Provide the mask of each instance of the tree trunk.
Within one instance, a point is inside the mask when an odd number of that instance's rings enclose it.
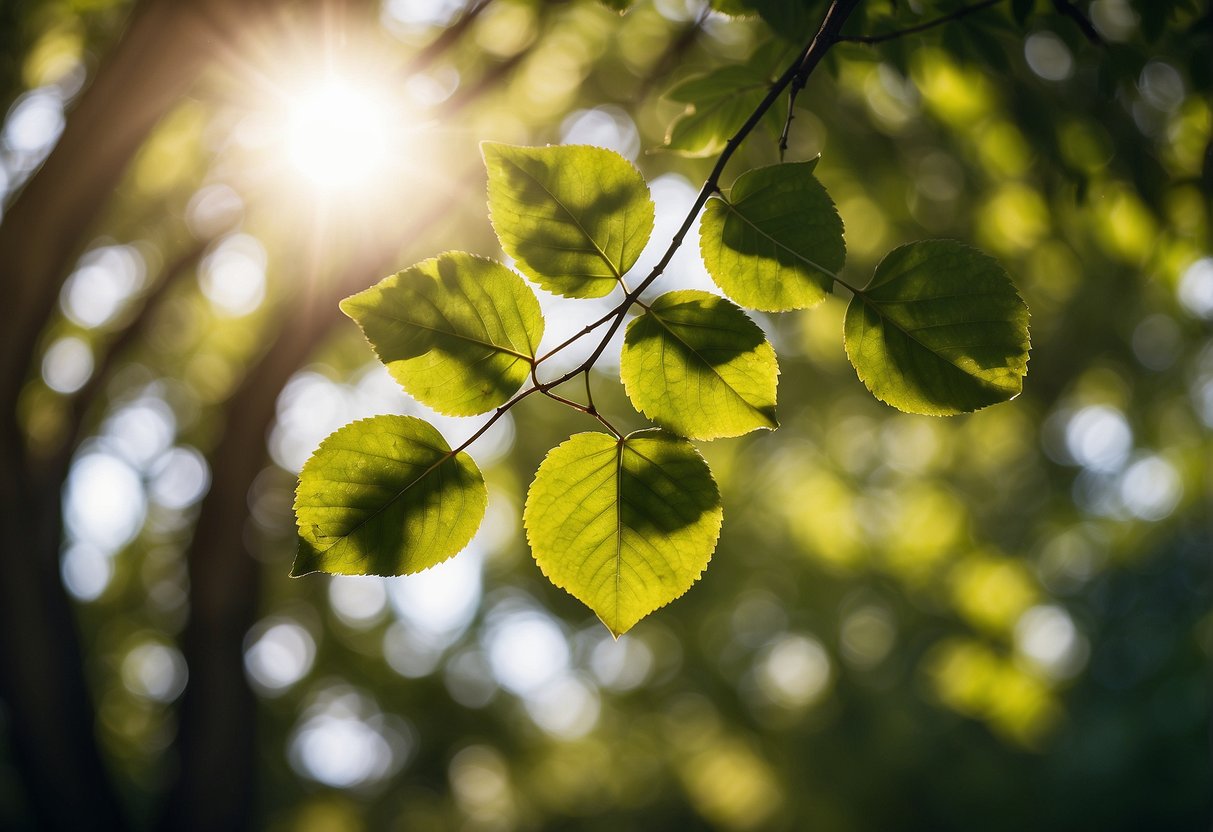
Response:
[[[0,326],[5,341],[0,353],[0,400],[9,404],[0,413],[0,515],[6,529],[0,559],[0,696],[8,711],[7,730],[24,784],[29,814],[40,829],[86,830],[124,828],[127,823],[95,739],[95,718],[72,606],[59,580],[62,470],[58,460],[30,459],[15,407],[66,276],[130,163],[154,126],[179,100],[218,50],[229,45],[223,29],[237,19],[232,0],[145,0],[136,6],[125,32],[71,110],[58,144],[8,209],[0,226]]]

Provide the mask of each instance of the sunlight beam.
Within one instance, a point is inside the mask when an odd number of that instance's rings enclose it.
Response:
[[[327,191],[351,189],[366,184],[387,161],[388,103],[372,89],[337,76],[325,79],[293,99],[289,110],[286,137],[287,155],[294,168],[316,188]]]

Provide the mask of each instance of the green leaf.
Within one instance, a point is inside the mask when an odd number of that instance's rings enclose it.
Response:
[[[491,221],[504,250],[515,259],[522,273],[548,290],[567,297],[587,298],[603,296],[611,292],[640,256],[652,232],[655,209],[643,177],[631,163],[614,151],[588,146],[524,147],[485,142],[482,149],[488,173],[488,200]]]
[[[617,638],[642,618],[683,594],[705,570],[717,542],[722,519],[720,495],[707,464],[689,443],[658,430],[645,430],[619,440],[602,433],[579,433],[549,452],[539,468],[527,498],[523,517],[528,539],[539,568],[554,583],[590,607]]]
[[[356,321],[393,377],[411,396],[442,413],[461,416],[481,414],[506,401],[526,380],[545,328],[538,302],[531,289],[515,273],[499,263],[466,253],[450,252],[414,265],[341,302],[342,311]]]
[[[453,454],[438,430],[416,417],[385,415],[350,423],[326,438],[302,469],[294,503],[301,545],[291,573],[293,577],[319,571],[336,574],[389,576],[416,573],[442,562],[462,550],[472,539],[484,515],[488,493],[478,468],[466,453]]]
[[[709,274],[728,296],[743,306],[770,312],[809,308],[821,302],[831,290],[835,276],[844,263],[846,253],[842,222],[828,193],[812,174],[815,161],[781,164],[748,171],[737,179],[728,197],[713,197],[706,206],[701,221],[701,254]]]
[[[627,328],[621,359],[621,376],[631,402],[652,421],[674,433],[699,440],[739,436],[756,429],[778,427],[775,413],[778,366],[775,352],[759,327],[739,308],[724,298],[699,290],[679,290],[662,295]]]
[[[685,110],[670,126],[663,149],[691,157],[715,156],[723,150],[728,140],[752,114],[766,95],[772,81],[766,68],[767,58],[760,54],[748,64],[724,66],[708,74],[692,78],[676,86],[665,94],[668,99],[688,105]],[[783,123],[774,106],[765,118],[768,127],[778,132]]]
[[[1021,392],[1029,352],[1028,311],[1004,269],[993,258],[952,240],[934,240],[912,243],[894,250],[878,265],[871,284],[851,300],[845,318],[845,347],[860,378],[877,398],[903,411],[928,415],[951,415],[968,412],[1013,398]]]

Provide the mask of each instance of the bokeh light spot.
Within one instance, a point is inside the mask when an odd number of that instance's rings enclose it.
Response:
[[[177,698],[184,689],[187,677],[186,663],[178,650],[169,646],[152,642],[145,642],[134,647],[126,654],[121,667],[121,675],[124,686],[132,693],[152,701],[168,703]]]
[[[94,361],[92,351],[87,343],[73,335],[57,339],[47,350],[43,358],[42,369],[43,380],[52,390],[67,395],[77,391],[91,378],[94,368]]]
[[[310,633],[297,622],[287,619],[270,619],[260,623],[250,634],[244,660],[246,671],[254,686],[264,694],[272,696],[284,691],[302,679],[310,670],[315,657],[316,645]]]

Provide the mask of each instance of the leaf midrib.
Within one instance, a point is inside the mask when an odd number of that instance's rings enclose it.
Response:
[[[473,336],[454,331],[432,326],[380,311],[376,311],[371,314],[377,314],[386,319],[405,325],[412,326],[442,335],[448,336],[513,356],[528,363],[534,358],[511,348],[502,346],[491,341],[485,341]]]
[[[565,205],[564,201],[549,189],[543,181],[512,159],[502,157],[504,161],[511,165],[541,188],[560,208],[590,243],[598,255],[608,267],[615,280],[622,279],[621,271],[601,248],[593,237],[582,224],[577,216]]]
[[[835,273],[783,243],[768,233],[743,214],[737,206],[721,197],[720,200],[725,206],[750,227],[777,247],[786,251],[806,264],[834,280],[838,279]]]
[[[318,550],[322,555],[326,553],[347,540],[353,535],[401,499],[405,493],[432,473],[442,465],[456,456],[455,451],[447,451],[437,460],[411,481],[404,486],[378,508],[357,523],[330,545]],[[398,464],[400,460],[395,460]]]
[[[874,311],[879,319],[890,324],[910,341],[928,354],[944,364],[950,366],[967,378],[972,380],[984,388],[994,391],[1002,392],[1004,388],[1000,387],[985,379],[968,371],[955,362],[946,358],[919,339],[910,331],[906,329],[894,319],[883,314],[879,308],[879,304],[870,299],[864,292],[858,292],[854,295],[863,304]],[[962,320],[961,324],[969,323]]]
[[[620,615],[620,604],[622,577],[622,544],[624,527],[623,518],[623,457],[626,441],[620,438],[616,443],[616,519],[615,568],[614,620],[617,627],[621,622]]]
[[[666,321],[662,319],[656,308],[650,308],[649,313],[665,330],[687,349],[718,378],[726,390],[745,405],[749,410],[760,417],[763,417],[768,424],[771,420],[757,407],[744,398],[720,373],[713,364],[706,359],[697,349],[681,337]],[[712,327],[706,324],[702,327],[719,331],[720,327]]]

